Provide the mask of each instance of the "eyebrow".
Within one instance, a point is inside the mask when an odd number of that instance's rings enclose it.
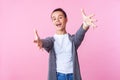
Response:
[[[65,16],[63,15],[60,15],[57,17],[61,16]],[[55,16],[50,17],[53,18],[55,18]]]
[[[50,18],[53,19],[56,17],[54,16],[52,17]]]
[[[58,15],[61,16],[65,16],[63,15]]]

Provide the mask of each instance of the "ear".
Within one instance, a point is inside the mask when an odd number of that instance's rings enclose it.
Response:
[[[66,24],[68,22],[68,18],[66,18]]]

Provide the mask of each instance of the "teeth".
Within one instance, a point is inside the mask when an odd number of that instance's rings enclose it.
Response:
[[[56,26],[60,26],[62,24],[56,24]]]

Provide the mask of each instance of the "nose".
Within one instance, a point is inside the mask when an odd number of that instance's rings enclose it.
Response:
[[[57,21],[59,21],[58,17],[56,20]]]

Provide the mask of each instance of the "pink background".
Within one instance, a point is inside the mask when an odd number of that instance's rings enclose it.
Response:
[[[54,27],[52,24],[50,17],[51,12],[56,8],[60,7],[64,9],[68,15],[67,31],[72,34],[75,33],[82,23],[82,18],[80,9],[84,7],[86,14],[96,13],[94,14],[96,14],[95,18],[98,19],[97,26],[99,27],[95,29],[90,28],[86,35],[84,40],[82,44],[78,50],[79,54],[79,58],[83,80],[120,80],[120,26],[120,0],[0,0],[0,80],[47,80],[48,66],[48,56],[49,56],[46,51],[39,50],[33,42],[34,38],[33,28],[36,28],[41,38],[43,38],[54,35],[55,31]]]

